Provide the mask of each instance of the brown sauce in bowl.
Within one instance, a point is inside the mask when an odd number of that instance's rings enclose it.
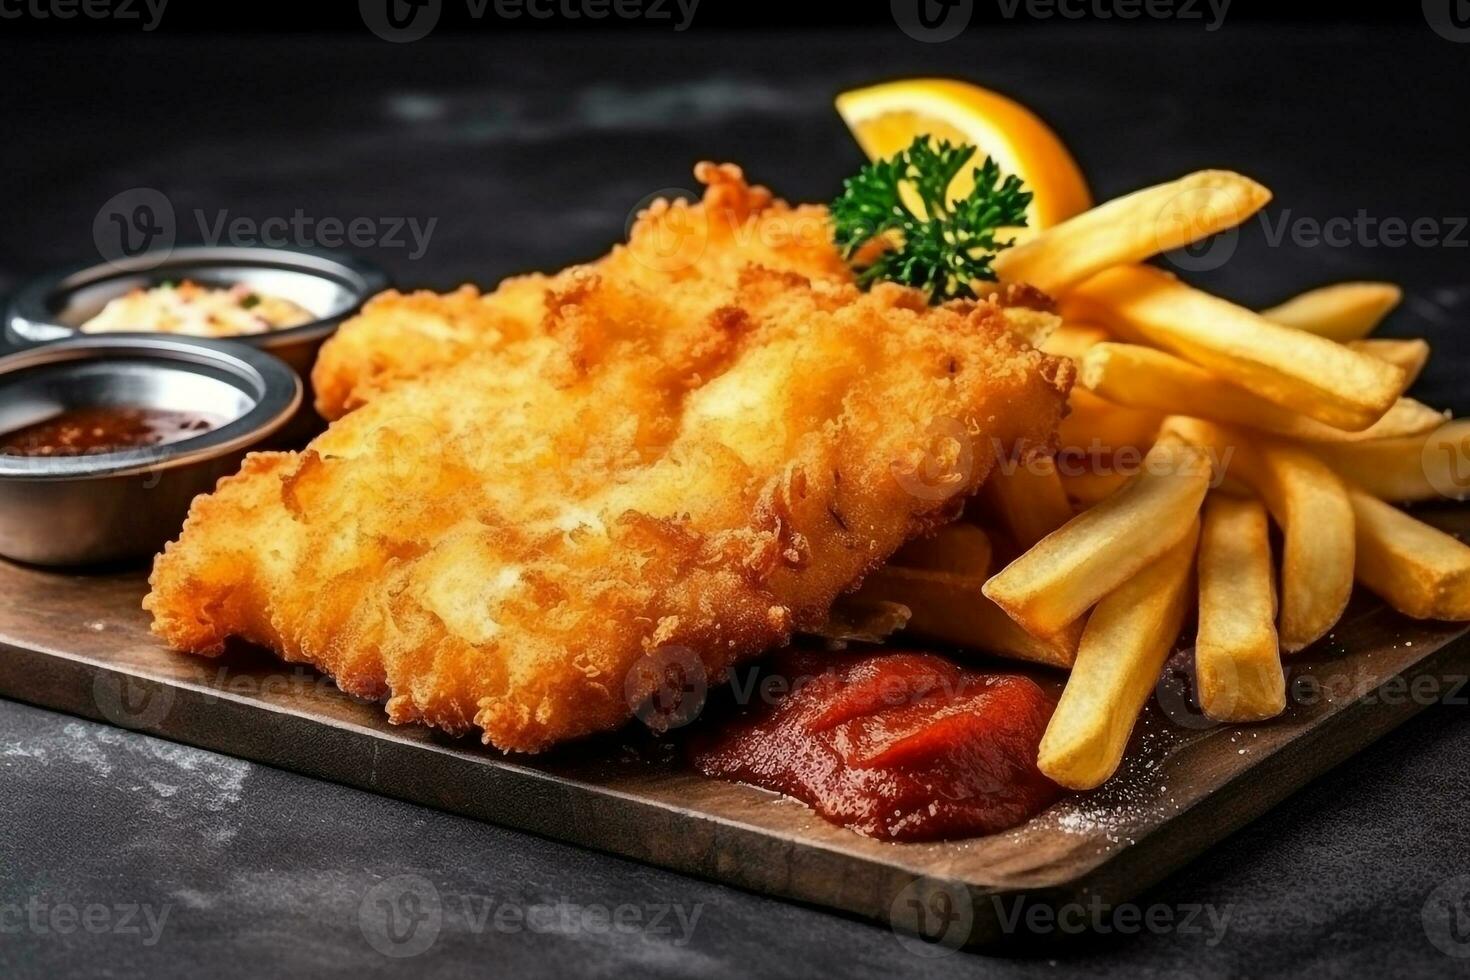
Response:
[[[0,434],[0,455],[35,457],[54,457],[92,455],[171,444],[202,435],[225,424],[226,419],[200,413],[137,407],[111,406],[70,409],[42,421]]]

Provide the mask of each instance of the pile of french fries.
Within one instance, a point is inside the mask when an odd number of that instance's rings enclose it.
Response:
[[[965,520],[907,548],[863,585],[861,596],[908,606],[910,630],[929,639],[1068,669],[1071,674],[1040,748],[1039,767],[1062,786],[1095,788],[1115,773],[1137,719],[1185,628],[1192,628],[1198,705],[1223,723],[1268,720],[1287,706],[1282,655],[1300,651],[1329,632],[1342,614],[1356,580],[1409,617],[1470,620],[1470,546],[1388,504],[1457,497],[1460,460],[1470,460],[1470,426],[1403,395],[1429,356],[1425,341],[1368,338],[1401,296],[1392,284],[1348,283],[1318,289],[1259,313],[1208,294],[1143,261],[1237,226],[1268,202],[1269,191],[1242,175],[1210,170],[1105,203],[1003,252],[993,264],[1002,282],[1030,283],[1057,299],[1059,318],[1042,349],[1076,360],[1079,379],[1055,454],[999,465]],[[1273,556],[1271,523],[1280,531],[1279,555]]]

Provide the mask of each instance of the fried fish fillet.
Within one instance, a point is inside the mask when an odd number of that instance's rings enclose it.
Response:
[[[157,633],[177,649],[212,656],[236,636],[322,669],[349,693],[385,701],[392,722],[422,722],[456,733],[482,728],[484,740],[504,750],[539,751],[565,739],[620,727],[659,682],[638,665],[671,649],[696,657],[712,684],[732,665],[823,621],[833,600],[912,537],[953,517],[1007,446],[1051,444],[1072,378],[1071,363],[1039,354],[1006,328],[1005,312],[991,302],[930,309],[919,293],[891,285],[863,293],[847,284],[752,266],[737,273],[721,304],[699,318],[674,285],[651,291],[604,268],[561,277],[546,290],[541,324],[514,343],[482,347],[456,364],[399,380],[335,423],[301,452],[254,454],[211,495],[197,499],[179,540],[156,560],[146,601]]]
[[[695,177],[707,187],[699,203],[659,198],[636,217],[627,241],[594,262],[550,276],[537,274],[508,279],[488,295],[469,285],[445,296],[424,291],[406,295],[391,290],[374,298],[326,343],[312,372],[317,408],[324,418],[335,419],[397,383],[455,363],[474,351],[502,350],[543,334],[548,300],[590,272],[647,291],[666,294],[668,304],[687,319],[701,321],[730,300],[742,270],[751,265],[791,272],[810,279],[850,283],[852,274],[832,244],[826,208],[815,205],[792,206],[775,198],[766,187],[747,184],[739,167],[705,162],[696,166]]]

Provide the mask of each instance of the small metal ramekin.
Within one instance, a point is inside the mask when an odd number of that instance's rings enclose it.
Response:
[[[351,255],[323,250],[193,245],[116,260],[77,266],[27,282],[14,293],[5,314],[5,339],[11,347],[22,347],[77,335],[82,324],[102,310],[107,302],[134,289],[187,280],[218,288],[244,284],[260,292],[292,301],[312,313],[317,319],[300,326],[228,339],[273,353],[289,364],[301,377],[308,393],[303,414],[310,413],[310,372],[319,348],[346,318],[356,313],[367,299],[388,287],[388,276],[379,268]],[[314,416],[291,428],[298,441],[322,424]]]
[[[237,343],[144,334],[111,334],[59,340],[0,358],[0,433],[11,432],[73,408],[136,407],[203,413],[228,419],[222,426],[176,443],[104,453],[39,457],[0,454],[0,555],[37,565],[68,566],[124,562],[148,557],[178,533],[194,496],[212,490],[220,477],[236,470],[245,452],[286,425],[302,402],[303,385],[293,370],[275,356]]]

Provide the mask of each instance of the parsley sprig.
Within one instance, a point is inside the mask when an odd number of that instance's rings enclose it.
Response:
[[[940,140],[936,147],[925,134],[892,158],[871,163],[844,183],[844,191],[831,205],[836,243],[844,258],[856,268],[858,282],[864,289],[883,279],[926,290],[932,303],[975,296],[971,283],[997,279],[990,265],[998,252],[1014,243],[1014,239],[997,240],[1000,229],[1026,226],[1026,209],[1033,196],[1014,175],[1002,177],[999,167],[990,157],[973,170],[974,188],[965,198],[951,201],[947,189],[974,156],[976,147]],[[865,266],[857,262],[869,252],[863,247],[881,235],[886,246]],[[922,215],[910,209],[900,188],[907,185],[922,203]]]

